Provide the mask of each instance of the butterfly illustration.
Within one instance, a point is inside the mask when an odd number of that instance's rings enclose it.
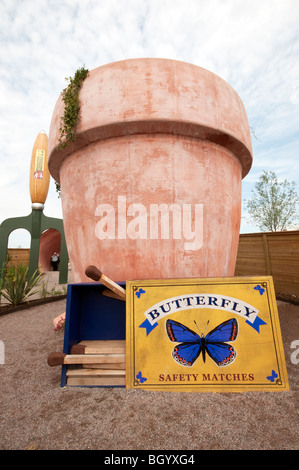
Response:
[[[141,384],[145,382],[146,380],[147,382],[147,378],[143,377],[141,372],[140,370],[136,376],[137,379],[139,380]]]
[[[272,369],[272,374],[271,376],[267,376],[267,379],[272,382],[274,382],[277,377],[278,379],[278,374],[273,370]]]
[[[265,291],[266,290],[259,285],[258,285],[254,287],[254,290],[258,290],[260,293],[260,295],[264,295],[263,294]]]
[[[141,294],[147,292],[141,288],[138,288],[140,289],[136,292],[136,295],[139,299],[141,295]]]
[[[236,340],[238,333],[238,324],[237,319],[233,318],[222,323],[212,330],[205,336],[202,334],[201,336],[184,325],[169,318],[166,322],[166,329],[168,337],[171,341],[180,343],[173,348],[172,355],[175,361],[182,365],[189,367],[195,362],[202,352],[204,363],[206,358],[206,352],[218,366],[225,366],[231,364],[235,359],[237,354],[235,349],[230,345],[225,342]]]

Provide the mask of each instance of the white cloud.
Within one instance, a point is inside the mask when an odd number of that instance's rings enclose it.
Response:
[[[162,57],[190,62],[210,70],[229,82],[239,94],[245,106],[250,123],[259,140],[253,137],[254,161],[252,170],[242,183],[245,195],[263,169],[274,168],[280,175],[292,180],[299,180],[297,159],[299,114],[299,39],[298,35],[299,13],[299,0],[128,0],[19,0],[0,0],[0,136],[1,147],[0,204],[0,222],[8,217],[27,215],[31,207],[28,188],[29,168],[32,147],[39,130],[44,129],[48,132],[53,109],[59,94],[66,85],[64,78],[70,76],[83,65],[91,69],[113,61],[136,57]],[[61,216],[61,207],[52,181],[45,212],[50,216]]]

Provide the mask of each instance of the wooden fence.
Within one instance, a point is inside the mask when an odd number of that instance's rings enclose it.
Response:
[[[299,297],[299,231],[287,231],[283,232],[273,232],[246,234],[240,234],[238,252],[235,272],[235,276],[247,276],[272,275],[276,293]]]
[[[272,275],[273,277],[275,288],[277,294],[284,294],[299,297],[299,231],[286,231],[284,232],[273,232],[246,234],[240,234],[238,252],[235,272],[235,276],[255,276]],[[7,265],[16,265],[22,263],[29,266],[30,249],[8,249],[8,253],[10,257],[10,261]]]
[[[30,249],[14,248],[9,248],[7,251],[9,261],[6,266],[15,266],[21,263],[27,266],[29,265]]]

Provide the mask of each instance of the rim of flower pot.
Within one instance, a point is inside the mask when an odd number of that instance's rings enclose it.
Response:
[[[60,118],[63,113],[64,106],[61,95],[55,105],[50,128],[48,163],[49,170],[55,181],[60,182],[59,170],[63,161],[73,153],[95,142],[118,137],[146,134],[166,134],[193,138],[208,141],[226,148],[238,158],[242,167],[242,179],[249,173],[252,163],[252,152],[250,132],[246,113],[240,97],[228,83],[213,73],[196,65],[168,59],[128,59],[101,66],[92,70],[84,81],[79,95],[82,106],[81,119],[77,127],[76,142],[71,142],[63,149],[58,149]],[[146,105],[144,92],[135,107],[136,99],[136,87],[134,81],[138,75],[138,66],[140,75],[140,88],[152,93],[152,106],[150,111]],[[106,98],[108,87],[112,95],[121,93],[126,86],[126,98],[119,106],[116,99],[112,104]],[[207,93],[195,93],[194,104],[190,95],[196,79],[199,84]],[[161,80],[166,75],[172,83],[166,87]],[[179,92],[182,87],[189,83],[190,87],[186,94]],[[104,109],[98,114],[96,123],[93,119],[100,105]],[[230,117],[219,122],[219,116],[226,116],[229,108]],[[103,89],[98,93],[92,93],[93,89],[98,89],[101,81]],[[158,113],[162,95],[165,104]],[[123,70],[126,77],[126,84],[123,83],[124,78],[119,76]],[[207,107],[211,111],[207,119],[204,111]],[[202,104],[194,113],[194,108],[198,102]],[[211,98],[221,96],[211,104]],[[146,81],[150,74],[150,84]],[[224,102],[220,101],[222,93]],[[180,112],[176,111],[180,104]],[[236,124],[234,129],[233,123],[235,119]],[[89,118],[89,113],[92,117],[93,121]]]

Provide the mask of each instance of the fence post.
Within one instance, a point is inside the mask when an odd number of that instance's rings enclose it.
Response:
[[[267,237],[267,235],[265,234],[263,234],[264,253],[265,254],[266,272],[267,275],[271,275],[271,268],[269,252]]]

